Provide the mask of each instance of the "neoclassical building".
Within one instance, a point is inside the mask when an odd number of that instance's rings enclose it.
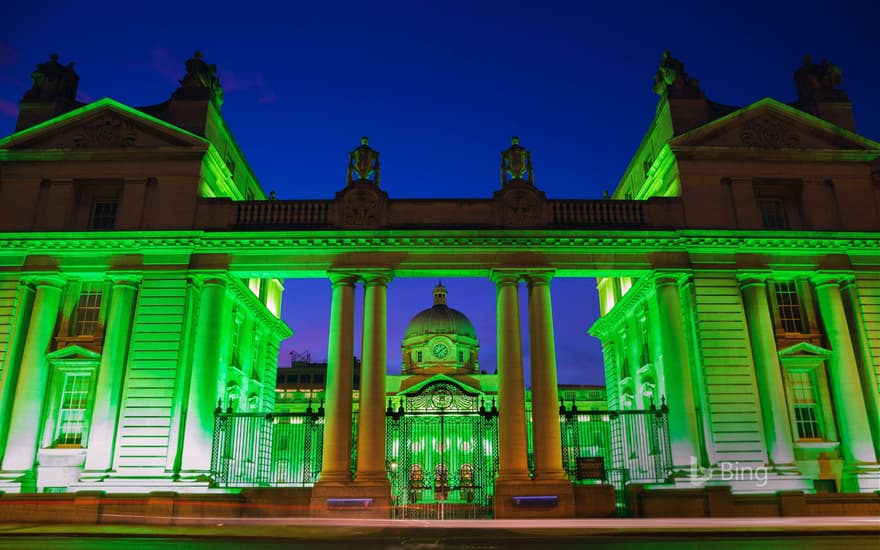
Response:
[[[876,258],[880,225],[880,144],[856,134],[851,101],[840,86],[840,70],[825,60],[816,65],[808,57],[794,75],[798,100],[787,104],[768,98],[738,109],[710,101],[680,63],[665,54],[654,85],[661,97],[655,118],[612,197],[654,202],[679,219],[669,221],[685,245],[646,274],[599,278],[601,317],[589,331],[603,341],[609,407],[624,409],[643,406],[646,398],[663,395],[669,405],[673,456],[678,471],[698,470],[708,483],[725,483],[744,493],[780,490],[871,492],[879,489],[880,413],[878,393],[880,366],[880,274]],[[731,471],[745,471],[768,468],[769,482],[758,487],[751,478],[731,479]]]
[[[808,61],[794,74],[799,98],[790,104],[768,98],[741,108],[711,102],[677,60],[665,54],[656,78],[657,115],[611,198],[548,199],[534,180],[531,156],[515,137],[501,156],[501,178],[488,198],[411,200],[390,197],[379,185],[379,154],[365,140],[350,153],[347,180],[335,197],[324,200],[279,200],[265,195],[220,115],[222,92],[216,70],[197,55],[188,61],[180,87],[162,104],[134,108],[106,98],[83,106],[74,100],[78,76],[55,58],[39,66],[24,97],[15,133],[0,140],[0,485],[3,491],[216,491],[236,451],[244,458],[235,467],[253,478],[263,465],[249,458],[265,439],[273,453],[283,442],[255,437],[227,441],[222,422],[234,417],[279,420],[273,417],[278,343],[292,332],[279,318],[283,278],[325,277],[331,299],[325,397],[288,425],[320,425],[321,443],[309,447],[316,464],[304,485],[312,515],[359,514],[386,516],[400,503],[402,482],[409,500],[421,498],[411,463],[399,474],[401,448],[419,457],[415,418],[460,422],[457,464],[422,461],[423,479],[432,474],[434,499],[456,489],[459,500],[470,500],[468,476],[482,474],[483,493],[498,517],[583,515],[605,486],[581,481],[610,481],[596,459],[628,473],[615,487],[638,480],[665,487],[718,482],[745,493],[780,490],[869,492],[877,489],[880,311],[880,161],[880,144],[858,135],[836,66]],[[604,345],[609,418],[632,418],[641,409],[664,418],[662,431],[637,432],[626,422],[611,432],[612,458],[576,427],[587,423],[558,395],[551,287],[557,277],[598,278],[601,318],[589,329]],[[478,340],[438,286],[433,307],[417,315],[402,345],[404,375],[386,375],[386,288],[394,277],[489,277],[496,287],[497,375],[479,375]],[[353,406],[355,316],[363,317],[358,407]],[[759,468],[773,473],[764,487],[727,474]],[[442,457],[453,444],[441,437],[429,445]],[[524,350],[519,327],[527,314],[530,347]],[[363,309],[355,312],[355,291],[364,293]],[[527,285],[527,303],[519,304],[519,285]],[[530,354],[530,379],[523,372],[524,353]],[[669,451],[671,465],[656,461]]]

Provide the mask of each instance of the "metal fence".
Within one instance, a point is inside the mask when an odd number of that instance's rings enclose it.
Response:
[[[418,516],[420,507],[437,505],[448,508],[447,517],[474,517],[484,514],[491,501],[497,465],[497,416],[481,407],[479,411],[392,411],[388,408],[386,450],[390,477],[400,506],[406,506],[409,516]],[[668,478],[672,464],[668,425],[667,406],[645,410],[607,411],[579,411],[574,407],[559,410],[563,466],[573,484],[608,483],[614,486],[618,508],[623,509],[625,485],[631,482],[660,483]],[[216,413],[211,470],[215,481],[221,487],[274,486],[309,486],[314,484],[321,469],[324,415],[323,407],[313,411],[310,405],[304,413]],[[527,409],[529,448],[529,466],[533,467],[531,411]],[[356,413],[352,425],[352,469],[356,463]],[[423,512],[428,517],[437,517],[438,511],[433,509]]]
[[[323,408],[313,411],[310,406],[305,412],[293,413],[244,413],[216,412],[211,465],[214,482],[221,487],[275,486],[313,486],[321,467],[323,440]]]
[[[661,408],[652,407],[648,410],[598,411],[580,411],[562,408],[560,416],[561,426],[563,466],[572,482],[580,484],[603,482],[614,485],[618,510],[622,510],[625,504],[624,498],[625,485],[631,482],[650,483],[663,483],[670,474],[672,466],[671,448],[668,427],[668,409],[665,404]]]

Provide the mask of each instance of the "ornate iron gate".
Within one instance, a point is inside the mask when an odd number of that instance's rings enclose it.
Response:
[[[323,406],[314,412],[310,403],[306,411],[299,413],[237,413],[216,411],[211,463],[212,477],[218,487],[275,486],[308,486],[313,485],[321,468],[323,439]]]
[[[394,404],[390,401],[386,413],[386,459],[392,486],[393,517],[427,519],[478,518],[491,516],[495,477],[498,469],[497,412],[494,403],[487,409],[485,402],[476,394],[468,393],[455,383],[440,381],[425,386]]]

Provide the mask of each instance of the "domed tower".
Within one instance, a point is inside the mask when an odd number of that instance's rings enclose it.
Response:
[[[414,316],[407,326],[402,344],[403,374],[479,374],[478,352],[479,346],[474,327],[470,321],[463,313],[447,306],[447,290],[439,282],[433,291],[433,307],[424,310]]]

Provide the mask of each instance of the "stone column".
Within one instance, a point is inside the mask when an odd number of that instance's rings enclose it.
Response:
[[[831,277],[819,276],[813,279],[825,334],[833,353],[829,358],[829,383],[840,433],[840,449],[845,462],[849,464],[868,463],[876,463],[877,458],[874,451],[863,393],[861,387],[853,347],[837,280]]]
[[[196,327],[186,415],[184,426],[181,467],[182,472],[206,472],[210,470],[216,407],[220,396],[218,382],[221,376],[221,356],[223,349],[224,333],[229,331],[229,327],[223,324],[230,319],[230,305],[226,298],[226,282],[222,279],[206,279],[200,291],[198,319]]]
[[[328,361],[325,397],[325,411],[322,468],[317,484],[350,482],[352,478],[350,468],[351,456],[353,360],[354,314],[354,293],[356,278],[349,274],[331,273],[332,293],[328,350]]]
[[[21,367],[21,360],[32,310],[35,292],[33,284],[26,279],[21,279],[19,283],[4,361],[0,365],[0,409],[0,449],[5,449],[8,431],[10,427],[6,421],[9,417],[16,390],[15,383],[18,378],[18,373]]]
[[[87,446],[86,470],[102,472],[112,469],[112,461],[117,431],[117,422],[122,396],[122,390],[131,330],[132,318],[138,285],[137,280],[121,278],[113,281],[110,306],[107,318],[100,368],[97,377],[96,389]]]
[[[671,276],[661,276],[655,280],[660,325],[662,329],[660,341],[663,355],[663,368],[667,403],[669,408],[668,415],[673,464],[676,469],[688,469],[694,460],[701,462],[698,452],[699,434],[697,423],[692,377],[686,338],[686,329],[682,321],[681,299],[679,293],[678,278]]]
[[[388,481],[385,469],[385,384],[387,364],[386,347],[387,319],[386,288],[391,277],[389,273],[378,273],[364,276],[365,290],[363,328],[363,344],[358,422],[358,440],[357,467],[355,477],[357,483],[379,484],[387,485]]]
[[[496,286],[498,390],[499,428],[499,471],[497,483],[530,481],[527,456],[527,442],[524,385],[518,292],[519,274],[496,271],[492,273],[492,279]]]
[[[33,470],[40,431],[43,426],[40,421],[44,406],[44,399],[48,381],[48,365],[46,361],[46,355],[55,332],[64,280],[56,276],[47,276],[36,279],[36,292],[31,317],[29,322],[11,414],[9,420],[9,430],[2,468],[6,472],[27,472]]]
[[[529,303],[528,317],[529,323],[533,429],[535,475],[537,481],[552,480],[567,480],[562,465],[561,439],[554,329],[550,287],[552,273],[528,274]]]
[[[878,392],[878,382],[871,350],[871,346],[865,326],[863,313],[858,293],[858,287],[855,279],[849,279],[842,284],[842,294],[858,362],[860,376],[865,397],[867,411],[876,453],[880,459],[880,392]]]
[[[756,376],[764,430],[769,460],[774,465],[793,465],[795,460],[792,433],[782,372],[779,361],[774,328],[767,295],[767,286],[763,277],[743,276],[740,281]]]

